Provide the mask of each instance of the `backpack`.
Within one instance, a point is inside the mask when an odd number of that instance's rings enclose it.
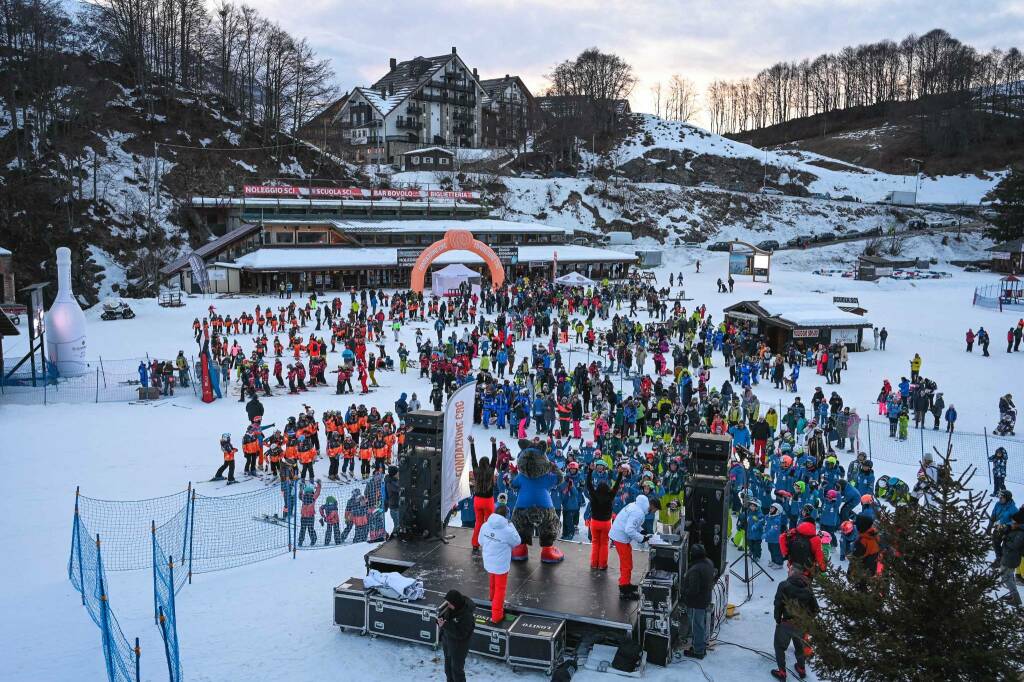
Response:
[[[786,559],[793,564],[797,564],[809,568],[814,564],[814,560],[811,545],[810,538],[794,531],[793,530],[787,539],[787,555]]]

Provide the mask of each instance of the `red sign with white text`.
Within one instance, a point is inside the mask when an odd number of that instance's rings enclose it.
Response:
[[[289,186],[251,185],[244,185],[244,194],[249,195],[276,196],[297,196],[301,193],[299,187]]]
[[[277,196],[294,197],[303,196],[313,198],[370,199],[384,199],[415,200],[427,198],[472,201],[479,200],[480,196],[477,192],[436,190],[425,191],[414,188],[380,188],[376,189],[321,187],[299,187],[287,185],[244,185],[243,189],[245,196]]]

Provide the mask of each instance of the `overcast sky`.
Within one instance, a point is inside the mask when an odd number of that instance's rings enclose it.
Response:
[[[319,53],[331,59],[341,89],[370,84],[387,71],[389,56],[400,60],[448,53],[454,44],[463,60],[483,78],[519,74],[535,94],[543,93],[551,67],[591,46],[617,53],[631,63],[640,80],[630,100],[635,111],[654,111],[649,87],[677,73],[696,81],[701,92],[712,79],[748,76],[779,60],[796,60],[855,44],[887,38],[898,40],[911,32],[920,34],[938,26],[980,50],[1024,45],[1024,0],[631,0],[445,0],[441,2],[374,0],[247,0],[294,35],[307,37]]]

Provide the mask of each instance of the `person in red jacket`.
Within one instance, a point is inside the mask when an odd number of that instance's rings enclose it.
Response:
[[[780,536],[780,551],[790,566],[800,564],[809,572],[816,568],[821,571],[826,571],[826,565],[820,539],[814,522],[808,519],[804,519],[793,529]]]

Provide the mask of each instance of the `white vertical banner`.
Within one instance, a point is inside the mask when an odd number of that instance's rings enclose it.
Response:
[[[469,488],[470,448],[468,439],[472,432],[476,382],[472,381],[460,387],[449,400],[444,413],[444,437],[442,459],[442,497],[441,501],[442,515],[446,514],[456,507],[459,501],[469,495]]]

